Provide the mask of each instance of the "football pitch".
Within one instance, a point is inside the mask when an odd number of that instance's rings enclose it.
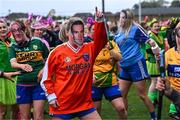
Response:
[[[128,95],[128,120],[150,120],[150,115],[147,109],[142,101],[137,95],[136,93],[136,89],[135,89],[134,85],[132,85]],[[102,105],[102,109],[101,116],[103,120],[117,120],[117,117],[115,109],[112,106],[107,100],[103,99]],[[163,103],[162,114],[161,119],[164,120],[171,120],[171,119],[168,115],[169,108],[170,102],[166,97],[163,97]],[[44,120],[49,120],[52,118],[46,113],[45,116]],[[7,112],[5,120],[9,120],[9,112]],[[46,109],[45,111],[47,112],[48,111],[48,107],[46,103]],[[149,86],[149,81],[147,81],[147,86]],[[72,120],[79,120],[76,118]]]

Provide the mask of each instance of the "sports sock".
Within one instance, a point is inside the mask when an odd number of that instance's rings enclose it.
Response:
[[[176,113],[177,112],[174,104],[172,102],[169,107],[169,113]]]

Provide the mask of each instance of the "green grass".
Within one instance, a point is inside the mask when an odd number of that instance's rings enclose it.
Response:
[[[144,104],[136,94],[136,90],[134,86],[132,85],[128,95],[128,120],[150,120],[150,115],[148,111],[147,110],[147,109]],[[116,112],[108,101],[104,100],[103,102],[102,111],[102,116],[103,120],[113,120],[117,119],[116,114]],[[164,97],[163,102],[162,119],[163,120],[171,120],[168,115],[169,107],[170,102],[169,101],[168,99]]]
[[[136,94],[136,90],[134,86],[132,85],[128,95],[128,120],[150,120],[150,116],[148,111],[147,110],[147,109],[144,104]],[[115,120],[117,119],[116,112],[109,102],[108,101],[103,99],[102,108],[102,119],[105,120]],[[168,116],[169,104],[170,104],[169,100],[165,97],[164,96],[163,103],[162,116],[162,120],[171,120]],[[47,120],[51,119],[50,118],[46,113],[45,118]],[[46,111],[48,111],[48,108],[46,104]],[[6,115],[6,120],[8,120],[8,115]],[[148,83],[147,83],[148,85],[150,84]],[[76,120],[78,119],[73,119]]]

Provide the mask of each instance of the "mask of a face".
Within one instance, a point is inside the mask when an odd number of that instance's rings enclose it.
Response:
[[[74,41],[78,46],[82,46],[83,44],[82,40],[80,40],[74,39]]]

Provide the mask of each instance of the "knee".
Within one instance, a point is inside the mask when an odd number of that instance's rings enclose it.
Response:
[[[43,120],[43,115],[34,115],[34,120]]]
[[[120,106],[116,106],[116,108],[115,108],[118,113],[125,113],[126,111],[126,109],[124,105],[118,105]]]
[[[23,119],[30,119],[30,115],[28,114],[22,113],[21,111],[20,116],[20,118]]]
[[[34,120],[43,120],[43,118],[41,117],[36,117],[38,118],[34,118]]]

